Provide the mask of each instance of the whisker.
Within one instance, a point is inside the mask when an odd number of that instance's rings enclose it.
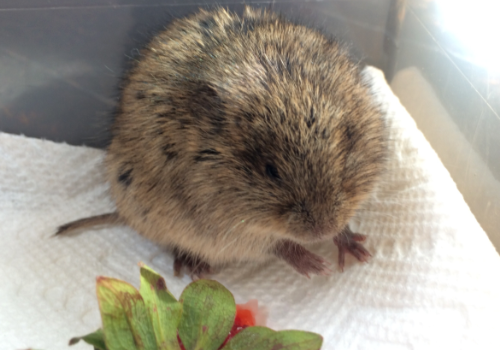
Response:
[[[242,220],[228,230],[226,232],[222,238],[222,241],[224,241],[229,235],[233,230],[241,224],[245,223],[245,219],[242,219]],[[217,256],[219,255],[231,245],[239,239],[239,237],[236,237],[234,240],[224,246],[217,254]]]

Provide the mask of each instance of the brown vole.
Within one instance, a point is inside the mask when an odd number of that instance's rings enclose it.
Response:
[[[112,195],[116,201],[117,212],[80,220],[60,227],[58,233],[104,223],[125,223],[153,241],[174,249],[176,273],[183,264],[198,275],[216,266],[238,261],[259,261],[275,254],[304,275],[327,271],[323,259],[305,249],[302,244],[332,239],[339,248],[339,265],[343,267],[346,250],[362,261],[370,256],[360,243],[365,236],[350,232],[347,223],[360,203],[372,190],[381,172],[386,148],[386,137],[381,113],[373,103],[359,68],[342,45],[311,29],[291,23],[273,13],[247,8],[241,18],[222,9],[211,12],[202,11],[188,18],[177,20],[157,36],[142,50],[140,58],[124,84],[119,109],[112,128],[113,139],[107,153],[106,164]]]

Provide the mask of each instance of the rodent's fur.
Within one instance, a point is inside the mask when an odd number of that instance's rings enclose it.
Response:
[[[237,261],[259,261],[277,253],[282,242],[291,242],[295,245],[329,239],[343,232],[356,209],[372,190],[383,168],[386,144],[383,116],[372,100],[367,86],[361,79],[360,69],[343,46],[311,29],[291,23],[271,12],[246,8],[242,18],[223,9],[209,12],[201,11],[191,17],[176,20],[145,47],[125,82],[119,107],[112,129],[113,138],[106,157],[107,174],[120,219],[146,237],[160,244],[183,251],[211,265],[221,265]]]

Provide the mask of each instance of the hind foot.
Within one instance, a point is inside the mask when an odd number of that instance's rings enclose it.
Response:
[[[174,275],[178,277],[181,276],[183,267],[187,270],[192,279],[202,278],[209,274],[213,273],[212,269],[210,265],[199,258],[188,253],[180,251],[179,249],[174,249],[173,253],[174,255]]]
[[[365,263],[372,255],[364,247],[360,242],[364,242],[366,240],[366,236],[358,233],[353,233],[347,225],[344,230],[334,238],[335,245],[337,245],[339,253],[338,258],[338,263],[341,270],[343,271],[345,263],[345,253],[347,252],[354,256],[358,260]]]

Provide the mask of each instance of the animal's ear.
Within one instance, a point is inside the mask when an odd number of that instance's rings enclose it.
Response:
[[[194,118],[204,122],[211,126],[209,130],[205,130],[211,134],[220,134],[223,130],[226,123],[226,110],[224,102],[215,87],[204,81],[200,81],[193,87],[190,101],[189,102],[189,107]]]
[[[213,110],[222,107],[222,101],[215,87],[204,81],[201,81],[196,83],[192,90],[191,99],[189,102],[191,110],[195,116],[201,113],[207,114],[208,113],[213,112]]]
[[[205,82],[200,82],[196,90],[197,94],[200,98],[206,99],[207,101],[218,97],[218,94],[215,88],[210,85],[209,83]]]

